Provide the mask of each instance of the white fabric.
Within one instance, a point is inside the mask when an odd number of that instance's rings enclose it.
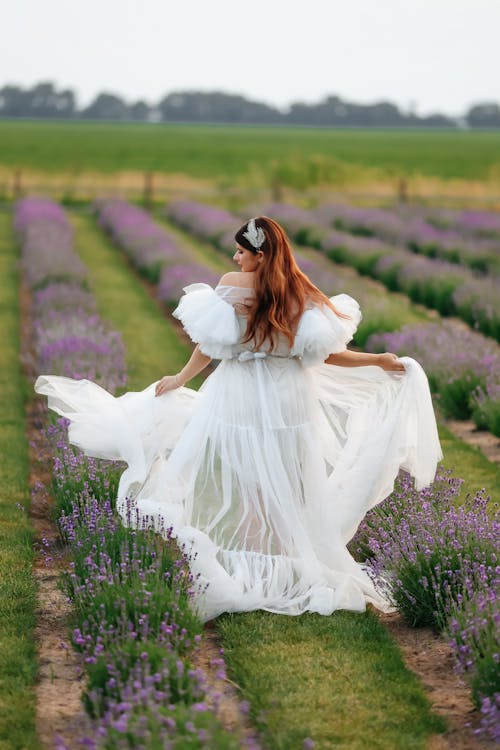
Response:
[[[180,320],[188,334],[194,342],[200,344],[200,348],[206,355],[216,359],[220,359],[232,356],[232,346],[238,342],[240,332],[234,308],[217,295],[212,287],[205,283],[194,283],[184,288],[185,293],[173,315]]]
[[[188,287],[175,313],[193,340],[210,356],[223,359],[198,392],[183,387],[155,398],[155,382],[143,391],[115,398],[91,381],[41,375],[34,389],[48,397],[49,407],[71,420],[70,440],[90,455],[127,461],[128,466],[119,484],[118,508],[126,523],[137,522],[126,513],[126,497],[132,498],[138,518],[149,517],[157,530],[172,524],[179,541],[193,554],[192,568],[204,588],[195,600],[202,618],[209,619],[222,612],[261,609],[294,615],[307,611],[329,614],[338,608],[364,612],[367,602],[386,612],[392,607],[375,588],[363,564],[354,560],[346,547],[367,511],[390,493],[400,466],[412,473],[419,489],[432,481],[441,452],[427,379],[418,362],[404,357],[406,373],[388,373],[375,366],[350,368],[322,364],[329,353],[343,350],[361,317],[357,303],[346,294],[331,298],[335,306],[353,317],[341,320],[325,306],[304,311],[292,349],[283,338],[273,353],[266,346],[257,352],[240,341],[247,325],[244,315],[238,313],[253,290],[196,283]]]
[[[323,363],[330,354],[337,353],[345,350],[348,342],[352,339],[362,317],[359,305],[353,298],[346,294],[339,294],[330,298],[335,308],[350,316],[350,319],[339,318],[329,307],[314,307],[305,311],[300,320],[291,353],[301,357],[305,366]]]

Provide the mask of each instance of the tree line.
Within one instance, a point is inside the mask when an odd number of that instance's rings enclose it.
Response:
[[[124,121],[265,124],[324,126],[383,127],[441,127],[500,128],[500,105],[495,102],[476,103],[459,117],[451,117],[438,112],[427,116],[420,116],[412,112],[404,112],[391,101],[381,101],[371,104],[358,104],[333,95],[313,104],[294,102],[284,111],[270,105],[249,99],[240,95],[221,92],[183,91],[168,93],[157,104],[149,104],[142,99],[131,103],[113,93],[99,93],[87,107],[78,108],[75,92],[67,88],[58,91],[52,82],[41,82],[30,88],[23,88],[16,85],[6,85],[0,89],[0,118],[40,118],[74,120],[101,120]]]

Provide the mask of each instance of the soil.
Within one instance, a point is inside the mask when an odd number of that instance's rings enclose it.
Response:
[[[58,587],[58,581],[61,570],[54,566],[47,570],[40,565],[35,568],[35,574],[39,585],[36,628],[35,633],[38,648],[39,670],[37,689],[37,706],[36,723],[37,733],[42,747],[53,748],[56,735],[60,737],[69,748],[75,747],[77,737],[81,737],[87,726],[86,717],[82,709],[81,696],[84,686],[83,672],[76,654],[68,642],[70,608]]]
[[[200,647],[195,659],[195,666],[201,668],[204,674],[211,693],[217,695],[218,712],[221,722],[227,731],[231,732],[241,741],[255,739],[257,735],[256,729],[250,721],[246,712],[242,710],[241,703],[244,698],[240,695],[238,685],[226,677],[218,676],[219,664],[221,657],[221,645],[213,622],[207,622],[205,626]]]
[[[479,726],[480,715],[472,702],[469,686],[454,669],[454,657],[450,647],[443,636],[428,627],[414,628],[407,625],[399,613],[389,614],[375,612],[400,648],[407,668],[414,672],[421,680],[434,712],[446,720],[448,727],[446,733],[433,735],[428,739],[427,750],[492,750],[495,746],[493,742],[478,739],[472,731]]]

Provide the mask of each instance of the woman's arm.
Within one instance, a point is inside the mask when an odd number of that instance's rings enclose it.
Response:
[[[387,371],[405,371],[404,365],[395,354],[390,353],[374,354],[363,352],[359,352],[345,349],[345,351],[330,355],[325,361],[326,364],[337,365],[347,367],[355,367],[373,365],[378,366]]]
[[[199,373],[211,362],[211,358],[201,352],[197,344],[189,360],[179,373],[175,375],[168,375],[163,377],[157,384],[155,390],[155,395],[158,396],[166,392],[177,388],[183,385],[194,377]]]

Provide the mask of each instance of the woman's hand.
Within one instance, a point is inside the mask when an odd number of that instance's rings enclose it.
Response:
[[[179,379],[177,375],[167,375],[162,378],[156,385],[155,390],[155,395],[160,396],[168,391],[173,390],[179,388],[182,384]]]
[[[183,386],[204,369],[211,361],[212,358],[202,353],[197,344],[188,362],[177,374],[164,376],[156,385],[155,390],[155,395],[159,396],[169,391]]]
[[[378,355],[378,359],[377,364],[383,369],[387,371],[397,371],[395,372],[405,371],[404,365],[395,354],[387,352]]]

